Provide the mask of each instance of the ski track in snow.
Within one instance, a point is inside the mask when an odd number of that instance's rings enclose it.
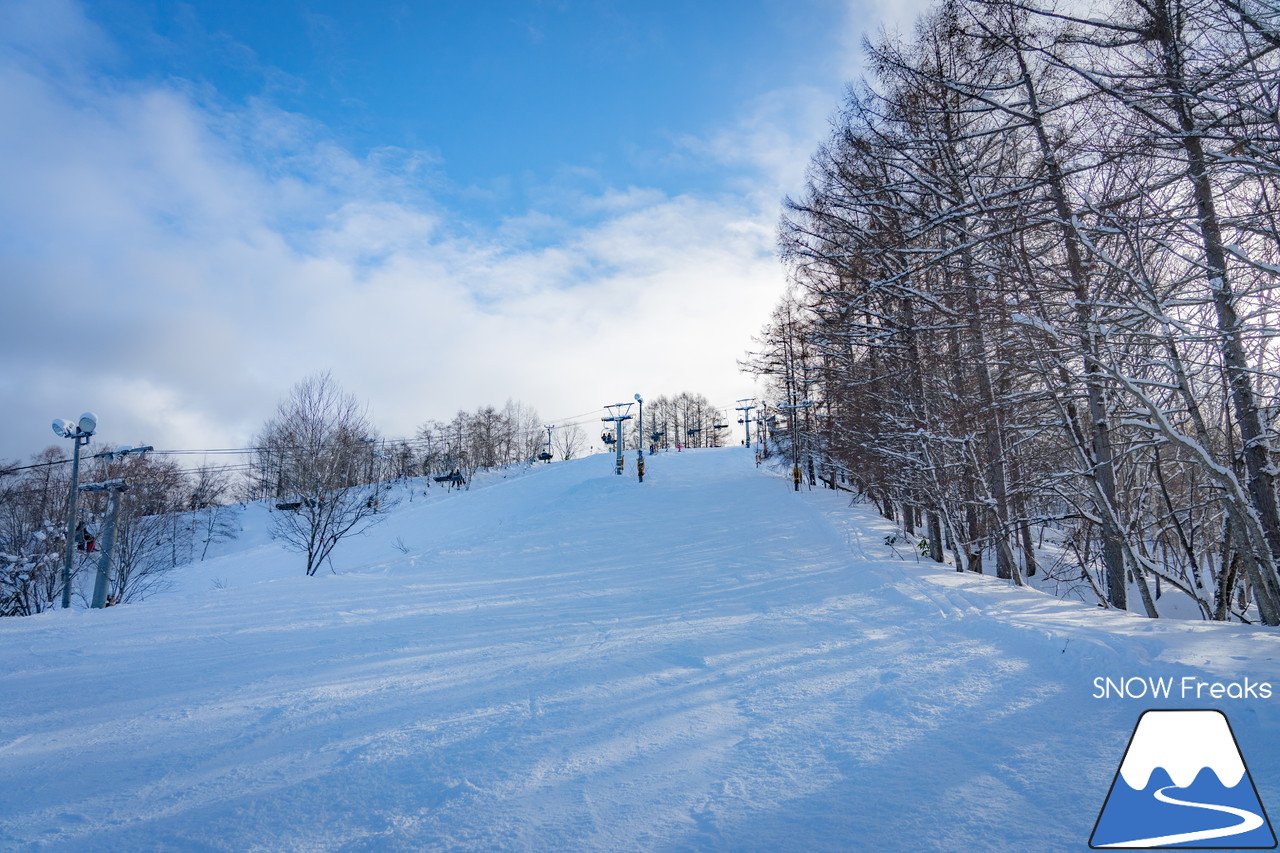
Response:
[[[298,556],[280,551],[261,535],[261,510],[244,511],[246,534],[215,559],[183,569],[178,592],[107,611],[53,612],[0,624],[0,848],[19,850],[386,850],[1083,850],[1144,701],[1093,700],[1094,676],[1163,675],[1280,682],[1280,642],[1273,632],[1108,613],[898,556],[881,543],[894,526],[835,492],[792,493],[789,481],[755,468],[749,453],[733,448],[650,457],[645,484],[613,475],[611,456],[551,465],[471,490],[403,503],[378,527],[334,552],[340,574],[303,578]],[[1274,701],[1224,705],[1243,746],[1266,743],[1277,722]],[[1257,759],[1250,766],[1263,801],[1280,791],[1280,771]]]

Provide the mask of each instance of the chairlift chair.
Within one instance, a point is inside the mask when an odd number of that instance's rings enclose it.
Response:
[[[76,528],[75,535],[76,549],[80,551],[93,552],[97,550],[95,534],[90,530],[85,522],[80,522]]]

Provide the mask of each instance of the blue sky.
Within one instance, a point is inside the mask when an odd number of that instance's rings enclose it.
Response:
[[[88,16],[112,32],[123,52],[111,65],[116,74],[160,84],[175,76],[202,85],[232,104],[259,97],[322,123],[335,141],[358,156],[389,147],[420,153],[430,165],[423,177],[433,191],[479,215],[500,216],[535,201],[539,185],[575,178],[582,189],[641,183],[670,193],[716,190],[723,178],[720,167],[681,150],[680,139],[707,134],[736,120],[744,103],[764,92],[796,86],[838,86],[844,10],[837,0],[813,0],[805,4],[768,0],[732,3],[474,2],[275,3],[227,2],[176,5],[114,1],[93,5]]]
[[[860,36],[910,19],[911,7],[831,0],[684,3],[540,2],[149,2],[145,0],[0,0],[0,283],[7,307],[0,319],[0,394],[6,401],[0,458],[25,457],[49,444],[48,420],[96,410],[104,440],[172,447],[243,446],[295,380],[324,368],[363,400],[388,436],[408,435],[420,422],[516,397],[552,420],[623,398],[693,390],[723,405],[755,391],[735,367],[785,286],[772,246],[782,195],[800,191],[805,165],[857,68]]]

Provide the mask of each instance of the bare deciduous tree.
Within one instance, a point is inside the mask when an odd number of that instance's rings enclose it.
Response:
[[[292,549],[306,554],[306,574],[312,577],[342,538],[362,532],[380,520],[379,509],[388,496],[381,482],[368,483],[369,440],[375,433],[355,397],[343,391],[328,372],[311,376],[296,385],[257,435],[254,468],[256,477],[274,485],[280,498],[271,518],[272,534]]]
[[[569,460],[580,454],[588,445],[587,436],[580,426],[575,424],[559,426],[552,432],[552,445],[551,452],[554,458],[564,460]]]
[[[814,155],[804,195],[789,201],[779,238],[794,283],[748,363],[781,398],[806,397],[812,408],[769,431],[785,446],[811,448],[914,537],[922,521],[928,554],[941,560],[945,541],[959,569],[982,571],[985,552],[994,554],[997,573],[1015,581],[1039,569],[1032,528],[1061,546],[1047,572],[1107,605],[1126,609],[1131,592],[1153,618],[1162,592],[1181,592],[1208,618],[1280,622],[1280,521],[1274,415],[1280,395],[1274,295],[1280,283],[1280,36],[1267,5],[1233,0],[1119,0],[1085,14],[1057,0],[944,0],[923,16],[911,38],[887,36],[870,49],[872,81],[853,90],[827,144]]]

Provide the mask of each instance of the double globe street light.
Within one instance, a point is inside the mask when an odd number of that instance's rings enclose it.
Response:
[[[52,430],[57,437],[74,439],[73,465],[70,492],[67,525],[66,548],[62,576],[62,608],[69,608],[71,593],[71,573],[74,550],[75,526],[77,506],[80,448],[87,443],[96,430],[97,422],[96,416],[91,412],[85,412],[75,423],[59,418],[52,421]]]

